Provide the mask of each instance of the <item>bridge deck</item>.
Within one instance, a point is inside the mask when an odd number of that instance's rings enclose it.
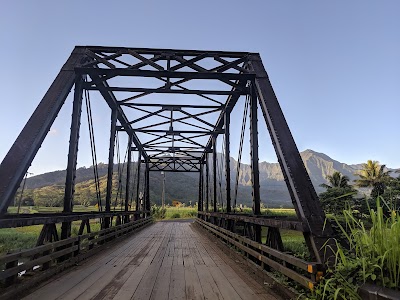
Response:
[[[235,270],[231,267],[233,262],[217,247],[206,237],[193,228],[193,224],[189,222],[158,222],[127,239],[110,246],[101,253],[88,260],[80,265],[44,284],[24,299],[37,299],[280,299],[275,296],[268,294],[264,288],[253,281],[242,271]]]

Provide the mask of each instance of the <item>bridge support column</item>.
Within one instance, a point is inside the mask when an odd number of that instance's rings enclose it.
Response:
[[[198,204],[198,211],[203,211],[203,165],[200,165],[199,178],[199,187]]]
[[[257,121],[258,123],[257,114],[257,96],[255,90],[254,84],[251,85],[250,110],[250,138],[251,170],[252,189],[253,207],[253,212],[256,216],[261,214],[260,207],[260,193],[259,170],[258,136]],[[261,226],[257,225],[254,225],[254,235],[256,242],[261,242]]]
[[[109,149],[108,166],[107,181],[106,200],[105,207],[105,211],[110,213],[111,207],[112,185],[113,170],[114,158],[114,154],[116,130],[117,115],[117,111],[116,109],[112,109],[111,118],[111,125],[110,134]],[[109,217],[105,217],[104,224],[104,228],[109,228],[110,226],[110,219]]]
[[[149,178],[150,171],[149,170],[149,163],[150,162],[146,161],[145,166],[145,182],[144,201],[144,210],[149,211],[150,211],[151,207],[150,206],[149,185],[150,185]],[[149,214],[151,213],[147,212],[143,214],[143,217],[149,216]]]
[[[208,159],[209,155],[207,153],[206,158],[206,164],[205,162],[206,170],[206,208],[206,212],[209,212],[209,163]]]
[[[140,198],[139,200],[140,194],[140,186],[141,168],[141,164],[142,152],[139,148],[138,155],[137,173],[136,192],[136,211],[137,213],[140,209],[141,211],[140,204]],[[134,219],[139,218],[140,218],[140,215],[136,214]]]
[[[272,142],[294,206],[295,207],[298,219],[306,222],[309,226],[310,233],[303,233],[311,255],[319,262],[324,261],[323,247],[328,240],[328,244],[334,249],[334,244],[329,239],[333,235],[333,231],[329,221],[326,221],[325,214],[300,155],[287,123],[285,119],[267,74],[258,53],[250,56],[249,64],[250,70],[256,74],[255,85],[261,109],[272,140]],[[333,253],[327,253],[328,256]]]
[[[130,178],[131,180],[131,168],[132,152],[131,148],[132,144],[132,136],[133,135],[129,134],[128,143],[128,148],[127,163],[126,180],[125,199],[125,211],[131,210],[129,208],[129,200],[131,187],[130,182],[131,184]],[[126,215],[124,218],[124,223],[130,222],[129,221],[129,215]]]
[[[217,212],[217,169],[216,165],[217,159],[217,147],[216,149],[217,143],[217,137],[215,134],[212,136],[213,144],[213,211],[216,212]]]
[[[75,86],[72,115],[70,135],[69,146],[68,160],[66,174],[65,192],[64,199],[64,203],[63,212],[66,213],[72,212],[73,208],[73,202],[75,187],[76,168],[77,162],[78,145],[79,141],[79,135],[81,120],[82,103],[83,83],[83,79],[81,75],[77,75],[75,82]],[[65,239],[71,236],[71,222],[63,222],[61,229],[61,239]]]
[[[226,110],[225,113],[225,164],[226,186],[226,205],[227,213],[231,213],[231,187],[230,166],[230,111]]]

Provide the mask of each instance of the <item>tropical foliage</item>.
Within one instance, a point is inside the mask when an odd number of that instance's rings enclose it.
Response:
[[[362,168],[357,175],[360,178],[354,181],[358,187],[372,187],[371,197],[375,199],[377,197],[384,194],[385,190],[387,184],[390,179],[390,171],[386,169],[386,165],[380,165],[378,161],[367,160],[367,163],[362,164]]]
[[[321,184],[320,186],[325,188],[326,192],[320,193],[320,199],[324,210],[328,213],[340,214],[343,210],[347,204],[352,205],[354,200],[352,195],[356,194],[356,190],[349,184],[349,178],[343,175],[339,172],[335,172],[331,175],[328,175],[327,178],[329,184]]]
[[[336,256],[334,266],[328,269],[327,273],[321,284],[317,286],[311,299],[361,299],[357,293],[358,286],[362,283],[368,282],[394,289],[399,289],[400,285],[400,222],[399,211],[392,210],[389,217],[384,216],[384,198],[378,197],[376,201],[377,210],[369,209],[369,217],[367,221],[360,220],[354,216],[353,210],[349,207],[343,212],[345,222],[344,226],[336,217],[334,218],[342,233],[346,238],[349,249],[344,248],[341,243],[336,242]]]

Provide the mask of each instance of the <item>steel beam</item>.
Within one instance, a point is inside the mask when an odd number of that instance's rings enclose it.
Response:
[[[225,119],[224,124],[225,122],[225,166],[226,186],[226,201],[227,213],[231,212],[231,186],[230,165],[230,110],[225,112]]]
[[[229,95],[225,105],[225,110],[222,110],[214,128],[214,130],[220,130],[224,126],[225,116],[225,111],[228,110],[232,110],[232,109],[236,104],[240,96],[241,95],[235,94],[233,95]],[[210,137],[205,147],[206,151],[212,148],[213,139]],[[238,86],[242,89],[245,89],[247,82],[248,81],[241,80],[238,82]],[[200,160],[204,161],[205,159],[205,152]],[[232,91],[237,90],[234,88],[232,88]]]
[[[132,140],[137,148],[142,150],[142,154],[144,158],[147,158],[147,154],[141,145],[141,143],[132,128],[129,124],[129,121],[122,109],[118,104],[116,99],[113,93],[107,90],[108,85],[106,82],[99,80],[99,77],[91,76],[92,79],[98,88],[98,90],[103,97],[106,101],[111,110],[117,110],[117,116],[118,120],[121,125],[127,133],[132,135]]]
[[[64,200],[64,205],[63,212],[65,213],[72,212],[73,208],[73,201],[75,189],[75,184],[76,170],[78,149],[79,137],[80,126],[81,122],[82,102],[82,95],[83,91],[82,87],[83,83],[83,78],[80,76],[76,76],[75,87],[71,125],[68,158],[66,174],[66,178]],[[63,222],[61,229],[61,239],[65,239],[71,236],[71,222]]]
[[[75,81],[75,75],[74,68],[80,65],[84,56],[84,49],[79,48],[75,48],[57,76],[25,126],[19,135],[0,165],[0,215],[6,212],[9,205],[14,199],[15,194],[24,176],[32,162],[36,154],[52,125]]]
[[[216,212],[217,212],[217,170],[216,166],[217,158],[217,150],[216,145],[217,147],[216,139],[217,141],[217,136],[215,135],[212,136],[213,140],[213,211]]]
[[[134,103],[122,101],[118,101],[119,105],[138,107],[161,107],[170,110],[170,109],[179,110],[183,108],[205,109],[211,109],[215,110],[222,109],[225,107],[222,105],[200,105],[180,104],[171,104],[143,103]]]
[[[129,135],[128,140],[128,147],[127,166],[126,176],[125,197],[125,211],[128,211],[129,209],[129,199],[131,187],[131,167],[132,153],[131,149],[132,141],[132,137],[133,136]],[[127,220],[126,220],[124,221],[129,221]]]
[[[247,74],[210,72],[197,72],[165,71],[141,70],[136,69],[120,68],[113,68],[109,69],[99,68],[75,68],[76,72],[79,74],[88,74],[92,77],[93,76],[108,76],[106,77],[122,76],[151,77],[155,78],[159,77],[172,78],[195,79],[211,79],[224,80],[228,82],[231,80],[250,80],[254,79],[254,74]]]
[[[149,164],[150,163],[146,162],[145,167],[145,196],[144,198],[145,206],[144,210],[149,211],[150,211],[151,207],[150,202],[150,185],[149,168]],[[143,216],[146,217],[146,216],[147,215]]]
[[[140,190],[140,186],[141,168],[141,162],[142,152],[140,149],[138,152],[137,173],[137,177],[136,190],[136,211],[139,211],[140,199],[139,200],[140,193],[139,188]]]
[[[204,131],[198,130],[168,130],[148,129],[136,129],[135,127],[134,131],[136,132],[147,133],[162,133],[168,135],[172,135],[172,136],[176,135],[187,134],[205,134],[203,135],[214,134],[214,133],[221,134],[225,132],[222,130],[206,130],[208,131],[202,130]],[[186,137],[189,139],[192,137]]]
[[[272,140],[274,148],[298,217],[302,221],[308,223],[311,233],[305,234],[305,238],[310,250],[310,255],[314,255],[318,262],[323,262],[323,256],[322,249],[328,238],[332,237],[333,233],[330,223],[326,218],[317,195],[305,167],[298,150],[289,128],[287,124],[267,74],[262,63],[261,58],[258,54],[250,55],[249,64],[250,71],[256,74],[255,84],[260,106]]]
[[[209,164],[208,155],[205,156],[207,157],[205,162],[206,170],[206,212],[209,212]]]
[[[143,93],[151,93],[168,94],[203,95],[220,95],[245,94],[245,91],[217,90],[197,90],[162,88],[139,88],[114,86],[106,87],[106,91],[128,92]],[[95,86],[88,85],[85,89],[92,90],[97,90]],[[119,101],[120,103],[123,101]]]
[[[260,192],[259,169],[259,155],[258,150],[259,146],[258,141],[258,130],[257,126],[258,122],[257,115],[257,96],[255,90],[254,84],[251,85],[250,106],[250,145],[251,167],[252,192],[253,208],[253,212],[256,216],[261,214],[260,207]],[[254,226],[255,235],[255,239],[257,242],[261,242],[261,227],[257,225]]]
[[[116,109],[111,110],[111,126],[110,130],[109,149],[108,163],[107,182],[106,198],[105,209],[106,212],[110,212],[111,210],[112,185],[114,161],[115,140],[116,136],[116,129],[117,115],[118,113]],[[108,228],[110,225],[110,220],[109,218],[105,218],[105,228]]]
[[[149,54],[154,55],[158,55],[163,54],[164,56],[171,55],[193,56],[204,55],[204,57],[214,57],[214,56],[230,58],[241,58],[246,56],[250,54],[249,52],[225,51],[205,50],[199,50],[165,49],[143,48],[121,47],[95,46],[79,46],[81,47],[88,48],[92,51],[102,53],[114,53],[129,54],[132,50],[142,55],[146,55]]]
[[[3,215],[0,219],[0,228],[8,228],[28,226],[44,224],[50,224],[64,222],[69,222],[82,220],[95,219],[99,219],[107,217],[119,216],[134,215],[138,215],[142,213],[147,213],[140,211],[130,211],[126,212],[120,211],[114,212],[74,212],[63,214],[65,213],[52,213],[18,214],[7,214]]]
[[[199,179],[199,189],[198,193],[199,191],[198,198],[198,211],[202,211],[202,188],[203,190],[202,183],[202,175],[203,177],[202,170],[202,166],[200,166]]]

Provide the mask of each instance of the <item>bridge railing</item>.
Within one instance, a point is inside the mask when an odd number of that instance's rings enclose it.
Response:
[[[232,214],[199,212],[201,218],[197,218],[196,222],[204,228],[238,250],[243,252],[260,266],[263,270],[266,265],[307,288],[313,289],[315,284],[320,280],[323,273],[323,264],[316,262],[309,262],[284,252],[255,241],[250,238],[222,227],[227,227],[222,224],[216,225],[202,219],[213,218],[214,221],[218,219],[227,222],[227,220],[243,221],[252,226],[254,225],[283,228],[292,230],[303,231],[307,229],[299,221],[279,220],[275,219],[259,218],[247,215],[236,215]]]
[[[119,225],[98,231],[39,246],[26,250],[10,254],[0,257],[0,264],[1,268],[0,275],[0,280],[4,288],[17,282],[24,281],[25,277],[31,278],[34,275],[39,275],[37,279],[43,280],[49,276],[60,271],[69,264],[75,263],[93,254],[98,247],[109,241],[134,231],[150,223],[153,219],[150,217]],[[49,269],[49,272],[45,273],[41,272]],[[63,264],[63,267],[58,266]]]
[[[5,214],[1,216],[0,221],[0,228],[20,227],[27,226],[45,224],[52,224],[64,222],[82,221],[87,220],[93,219],[116,218],[121,218],[128,217],[135,220],[139,219],[144,216],[150,216],[150,211],[145,210],[143,211],[122,211],[100,212],[80,212],[58,213],[45,213],[23,214]]]

